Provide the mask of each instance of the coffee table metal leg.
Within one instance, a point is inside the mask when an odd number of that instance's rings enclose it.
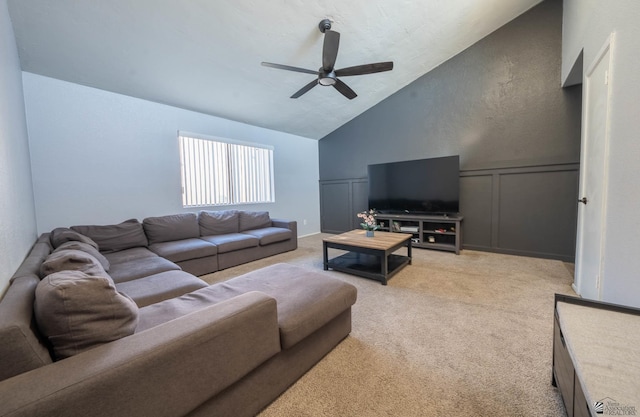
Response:
[[[326,242],[323,242],[323,268],[326,272],[328,269],[328,250]]]
[[[381,259],[381,281],[383,285],[387,285],[388,264],[388,256],[386,252],[384,252],[380,255]]]

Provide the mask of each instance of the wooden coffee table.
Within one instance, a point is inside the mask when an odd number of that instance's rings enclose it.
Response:
[[[355,230],[323,239],[323,260],[324,270],[331,269],[379,281],[384,285],[387,285],[387,280],[394,275],[407,264],[411,264],[411,234],[376,231],[374,237],[365,237],[365,230]],[[329,259],[328,253],[329,248],[349,251],[339,256]],[[403,247],[407,247],[407,256],[394,254],[394,252]]]

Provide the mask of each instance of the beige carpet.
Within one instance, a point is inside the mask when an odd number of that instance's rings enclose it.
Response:
[[[521,257],[465,250],[458,256],[453,253],[414,249],[413,263],[391,278],[385,287],[378,282],[333,271],[322,271],[322,237],[327,235],[316,235],[300,239],[298,250],[205,276],[206,281],[213,283],[277,262],[285,262],[311,268],[354,284],[358,289],[358,300],[353,309],[353,328],[350,336],[260,414],[261,417],[292,416],[563,416],[564,408],[557,390],[550,385],[551,373],[553,317],[553,296],[555,292],[575,295],[572,290],[573,265],[558,261]]]

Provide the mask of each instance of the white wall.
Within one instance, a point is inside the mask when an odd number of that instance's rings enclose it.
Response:
[[[5,292],[10,278],[23,260],[36,238],[35,213],[30,168],[28,139],[24,107],[20,66],[11,22],[8,13],[6,0],[0,0],[0,296]]]
[[[177,131],[182,130],[274,146],[276,203],[233,207],[254,210],[268,210],[272,217],[298,220],[299,236],[320,231],[319,213],[318,154],[317,141],[261,128],[41,76],[24,72],[23,78],[29,135],[38,231],[45,232],[57,227],[78,224],[110,224],[128,219],[171,214],[182,212],[180,170]]]
[[[610,33],[616,32],[609,78],[611,82],[610,123],[610,156],[604,239],[606,243],[603,261],[602,296],[605,301],[640,307],[640,103],[640,52],[640,3],[636,0],[564,0],[562,77],[564,82],[581,50],[584,49],[584,73],[591,64]]]

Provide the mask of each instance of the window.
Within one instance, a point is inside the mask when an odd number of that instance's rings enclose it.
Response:
[[[183,207],[191,207],[274,202],[273,159],[273,147],[258,144],[246,143],[184,132],[178,132],[181,163]]]

